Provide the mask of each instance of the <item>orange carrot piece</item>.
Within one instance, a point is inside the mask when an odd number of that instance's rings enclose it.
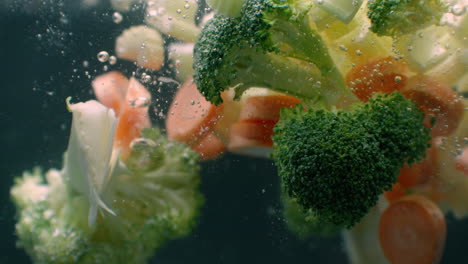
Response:
[[[268,96],[253,96],[248,98],[243,105],[240,115],[240,120],[269,120],[278,121],[280,116],[280,112],[281,108],[285,107],[289,108],[301,102],[297,97],[286,95],[272,95]]]
[[[271,138],[273,135],[273,129],[276,123],[275,121],[265,120],[242,120],[232,125],[231,130],[231,137],[234,135],[244,137],[242,138],[257,140],[262,142],[268,146],[272,146],[273,143]]]
[[[362,101],[367,102],[374,92],[389,93],[394,91],[398,91],[405,86],[406,76],[408,70],[406,65],[400,61],[398,61],[391,57],[386,58],[379,58],[357,66],[349,71],[345,79],[347,84],[358,98]]]
[[[426,115],[425,124],[427,127],[431,127],[431,121],[434,116],[436,122],[431,131],[431,137],[442,136],[447,136],[454,132],[461,120],[464,112],[464,105],[457,92],[454,91],[447,86],[427,76],[422,75],[418,75],[407,80],[407,83],[402,92],[407,98],[414,100],[425,113]]]
[[[105,106],[110,108],[114,110],[117,117],[120,112],[121,105],[126,96],[127,90],[129,83],[128,79],[122,74],[119,72],[113,71],[108,73],[103,74],[97,77],[93,80],[92,85],[96,98]]]
[[[196,144],[192,146],[192,149],[197,152],[200,156],[200,160],[211,160],[215,159],[224,153],[226,149],[226,147],[222,141],[212,132],[211,132],[205,136],[201,141]]]
[[[434,176],[437,171],[438,158],[436,145],[432,143],[432,146],[426,150],[426,158],[419,163],[415,163],[410,167],[407,165],[400,169],[400,172],[398,180],[402,187],[406,188],[410,188],[415,186],[424,184],[428,182],[432,176]]]
[[[456,157],[455,162],[455,166],[457,170],[461,171],[466,175],[468,176],[468,147],[465,147],[463,150],[462,154]]]
[[[391,190],[389,191],[385,191],[384,194],[385,197],[389,203],[392,203],[398,200],[404,196],[406,195],[406,193],[402,185],[398,182],[393,185]]]
[[[273,128],[276,123],[275,121],[267,120],[242,120],[232,125],[230,132],[230,138],[228,146],[228,150],[232,152],[251,156],[266,157],[271,153],[273,143],[271,137],[273,134]]]
[[[201,140],[211,131],[212,131],[222,111],[222,105],[218,106],[214,105],[207,101],[204,97],[198,90],[195,83],[190,79],[184,83],[176,94],[170,107],[168,113],[166,120],[166,128],[168,136],[171,139],[187,143],[191,145],[195,144]]]
[[[130,80],[125,99],[122,104],[120,115],[118,117],[118,123],[114,142],[114,146],[121,149],[121,154],[124,159],[127,158],[131,151],[130,144],[133,139],[140,137],[142,130],[151,126],[151,123],[148,112],[149,103],[151,100],[151,96],[148,90],[133,77]]]
[[[445,243],[446,233],[446,225],[444,216],[442,212],[435,203],[421,195],[408,195],[393,203],[385,210],[381,217],[379,225],[379,236],[380,244],[385,255],[391,263],[398,264],[422,264],[437,263],[441,257]]]

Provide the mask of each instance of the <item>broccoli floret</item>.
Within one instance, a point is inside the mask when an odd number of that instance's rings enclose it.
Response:
[[[311,209],[306,210],[297,203],[297,199],[288,197],[285,193],[282,196],[284,210],[283,211],[285,221],[289,229],[294,233],[300,238],[304,239],[313,235],[330,236],[335,234],[341,231],[341,227],[330,222],[323,221],[318,217],[312,213]]]
[[[370,28],[373,32],[379,35],[392,36],[398,36],[414,32],[418,30],[439,22],[442,16],[447,10],[447,6],[442,0],[370,0],[368,3],[368,16],[372,24]]]
[[[411,164],[422,159],[429,144],[429,129],[424,127],[423,122],[424,114],[413,101],[407,99],[397,92],[387,95],[376,95],[367,102],[354,105],[350,111],[338,110],[333,111],[312,109],[304,110],[302,105],[292,109],[282,109],[280,120],[274,129],[274,147],[273,156],[286,193],[306,210],[310,209],[320,220],[349,228],[359,221],[377,201],[379,196],[385,190],[390,190],[392,185],[396,182],[399,169],[405,164]]]
[[[183,144],[170,141],[163,136],[158,129],[148,129],[143,131],[141,140],[134,144],[132,153],[124,165],[121,160],[114,170],[103,197],[103,201],[114,211],[116,215],[104,212],[98,216],[93,226],[88,226],[88,215],[90,204],[87,196],[73,190],[64,179],[63,171],[51,170],[46,173],[46,182],[40,170],[25,174],[16,181],[11,193],[18,212],[18,222],[16,226],[16,232],[19,239],[18,245],[26,250],[35,263],[57,263],[64,264],[71,263],[88,264],[111,263],[146,263],[147,259],[153,255],[155,249],[160,247],[169,240],[181,237],[189,233],[194,227],[203,198],[198,190],[199,182],[199,174],[198,155]]]
[[[324,43],[319,34],[311,28],[307,14],[312,5],[310,0],[245,0],[239,17],[232,18],[220,15],[216,15],[204,28],[194,49],[194,56],[195,80],[199,90],[212,103],[218,104],[222,102],[220,93],[230,87],[236,87],[236,97],[240,96],[245,90],[251,87],[264,87],[298,96],[315,100],[320,100],[331,103],[342,94],[346,86],[343,79],[332,60]]]

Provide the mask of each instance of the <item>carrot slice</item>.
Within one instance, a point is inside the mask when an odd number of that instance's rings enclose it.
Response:
[[[437,205],[423,196],[419,195],[408,195],[390,205],[383,213],[379,225],[379,240],[384,253],[391,263],[400,264],[420,264],[437,263],[441,258],[445,242],[446,234],[446,225],[444,215]]]
[[[269,153],[271,153],[273,143],[271,138],[273,134],[273,128],[276,123],[275,121],[267,120],[242,120],[232,125],[230,132],[230,140],[228,146],[228,150],[232,152],[252,156],[268,157]]]
[[[438,157],[436,144],[432,144],[430,148],[427,149],[426,154],[426,158],[419,163],[415,163],[410,167],[407,165],[400,169],[399,174],[398,180],[402,187],[409,188],[427,183],[430,179],[437,171]]]
[[[301,102],[297,97],[286,95],[270,95],[268,96],[253,96],[248,98],[243,105],[240,115],[240,120],[269,120],[278,121],[280,116],[280,112],[281,108],[286,107],[290,108],[297,104]]]
[[[200,156],[200,160],[211,160],[215,159],[224,153],[226,149],[226,147],[222,141],[212,132],[208,134],[201,140],[201,141],[196,144],[192,146],[192,149],[197,152]]]
[[[398,91],[404,87],[406,82],[406,75],[408,70],[406,65],[400,61],[398,61],[391,57],[381,58],[370,61],[364,64],[359,65],[348,72],[345,79],[348,85],[356,96],[362,101],[367,102],[374,92],[390,93],[394,91]]]
[[[117,117],[120,112],[121,104],[125,98],[127,90],[129,83],[128,79],[122,74],[119,72],[113,71],[108,73],[103,74],[97,77],[93,80],[92,85],[96,98],[105,106],[110,108],[114,110]]]
[[[268,158],[273,149],[271,145],[264,142],[265,141],[254,139],[250,139],[240,136],[236,135],[232,135],[229,142],[228,149],[230,152],[248,156]]]
[[[243,137],[247,139],[251,139],[255,140],[262,141],[265,145],[272,146],[273,143],[271,138],[273,135],[273,129],[276,123],[275,121],[265,120],[242,120],[232,125],[231,130],[231,136],[235,135]]]
[[[408,98],[414,100],[425,113],[426,114],[425,125],[432,128],[431,136],[446,136],[454,132],[463,117],[464,107],[463,103],[458,94],[447,86],[441,83],[436,80],[424,75],[419,75],[408,79],[407,84],[401,92]],[[436,124],[432,127],[431,123],[432,117],[435,117]]]
[[[140,137],[142,130],[151,126],[151,123],[148,112],[149,103],[151,99],[151,95],[145,87],[139,83],[133,76],[130,80],[125,98],[125,101],[123,101],[120,114],[114,141],[114,146],[120,148],[122,157],[126,159],[131,151],[130,144],[133,139]]]
[[[462,154],[456,157],[455,162],[455,166],[457,170],[461,171],[466,175],[468,175],[468,147],[465,147],[463,150]]]
[[[204,97],[198,90],[195,83],[190,79],[184,83],[175,96],[169,110],[166,120],[166,128],[168,137],[174,140],[184,142],[190,145],[196,144],[198,142],[213,129],[220,116],[222,109],[222,105],[218,106],[214,105],[207,101]]]
[[[390,191],[386,191],[385,190],[384,195],[388,202],[392,203],[398,200],[404,196],[406,195],[406,193],[403,186],[398,182],[393,185],[391,190]]]

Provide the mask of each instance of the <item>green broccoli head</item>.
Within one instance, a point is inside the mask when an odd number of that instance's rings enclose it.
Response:
[[[282,195],[283,207],[283,212],[284,218],[288,228],[295,234],[300,238],[304,239],[309,237],[313,235],[330,236],[338,233],[341,229],[341,227],[330,222],[323,221],[318,217],[312,213],[311,208],[306,210],[300,206],[295,198],[290,198],[288,195],[284,194]]]
[[[94,226],[88,226],[89,199],[83,195],[76,193],[62,181],[63,171],[50,170],[46,175],[46,181],[39,170],[35,170],[33,174],[26,173],[17,181],[11,192],[13,200],[17,208],[19,218],[16,227],[18,245],[26,250],[35,263],[81,263],[85,264],[112,263],[146,263],[147,259],[153,255],[154,251],[168,241],[188,234],[194,227],[203,198],[198,190],[199,180],[198,155],[184,145],[167,140],[157,129],[144,130],[142,140],[134,144],[134,150],[126,164],[121,163],[115,169],[107,190],[102,199],[115,211],[116,215],[112,215],[105,212],[99,215]]]
[[[194,49],[194,78],[200,92],[211,102],[217,104],[222,102],[221,95],[222,91],[231,87],[236,87],[236,97],[240,96],[245,90],[253,86],[264,87],[298,96],[303,98],[322,99],[332,101],[339,96],[345,86],[342,77],[336,68],[320,35],[311,28],[306,14],[311,7],[311,1],[301,0],[245,0],[239,16],[234,18],[218,15],[211,19],[204,28]]]
[[[417,0],[372,0],[368,2],[368,16],[372,24],[370,28],[373,32],[379,35],[393,36],[397,36],[409,33],[414,32],[427,26],[438,23],[440,21],[441,17],[447,10],[447,6],[442,0],[429,0],[425,1]]]
[[[430,139],[428,129],[423,126],[423,114],[415,103],[405,98],[400,93],[396,92],[389,95],[377,95],[366,103],[358,104],[350,111],[330,111],[309,109],[305,111],[299,106],[293,109],[282,109],[280,120],[274,129],[274,149],[273,156],[286,193],[292,198],[297,199],[298,204],[306,209],[310,209],[320,220],[349,228],[359,221],[377,201],[380,194],[389,189],[397,180],[398,171],[405,163],[410,164],[421,159],[424,155]]]

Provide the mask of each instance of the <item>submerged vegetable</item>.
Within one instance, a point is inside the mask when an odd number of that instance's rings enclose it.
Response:
[[[41,170],[37,169],[32,173],[25,173],[17,180],[10,192],[18,212],[18,222],[16,226],[19,246],[25,249],[35,263],[96,263],[144,263],[156,250],[169,240],[188,234],[194,226],[203,198],[198,191],[199,179],[198,155],[183,144],[168,140],[157,128],[148,128],[141,131],[146,126],[141,126],[147,118],[147,107],[140,108],[130,107],[132,97],[147,91],[132,78],[123,96],[119,85],[127,82],[119,74],[111,73],[95,80],[96,92],[101,99],[117,108],[119,115],[117,119],[114,111],[94,100],[83,103],[67,104],[73,115],[72,129],[68,148],[64,156],[64,166],[62,170],[51,169],[43,175]],[[119,160],[119,154],[122,149],[131,150]],[[121,80],[114,83],[106,82],[110,80]]]

